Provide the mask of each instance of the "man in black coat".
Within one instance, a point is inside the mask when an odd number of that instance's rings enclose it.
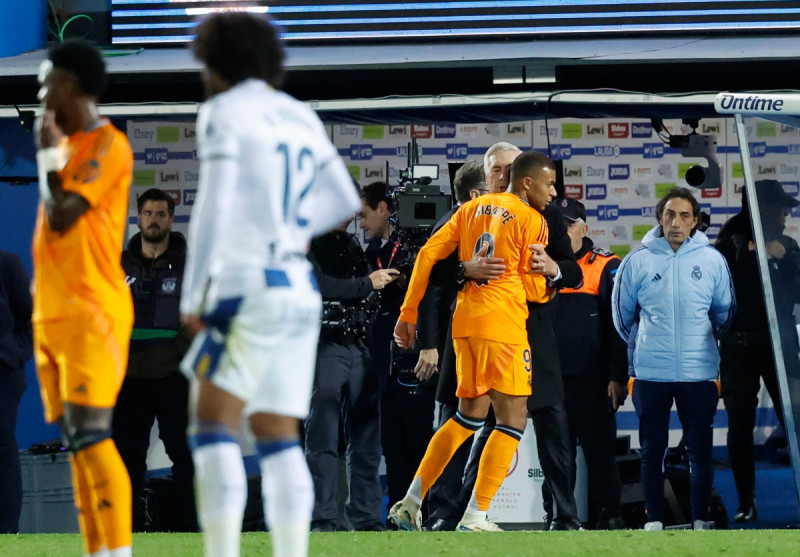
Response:
[[[766,387],[779,420],[783,424],[783,412],[764,296],[751,223],[750,207],[745,189],[742,200],[742,211],[724,223],[715,245],[727,261],[735,287],[737,311],[730,329],[721,340],[720,372],[722,395],[728,416],[727,444],[740,504],[733,520],[738,523],[754,522],[759,518],[755,498],[754,430],[761,379]],[[789,379],[800,377],[800,363],[798,359],[798,342],[793,311],[795,304],[800,302],[800,249],[796,241],[783,233],[788,209],[800,205],[800,201],[786,194],[780,182],[773,180],[760,180],[755,183],[780,334],[785,368]]]
[[[179,308],[186,254],[186,242],[182,234],[171,231],[174,220],[174,199],[162,190],[153,187],[138,196],[138,224],[140,232],[132,237],[122,255],[122,264],[134,303],[134,321],[127,372],[115,406],[112,424],[112,436],[131,478],[134,528],[139,531],[151,526],[146,502],[143,498],[150,434],[154,421],[158,421],[159,436],[173,465],[174,497],[165,498],[159,528],[175,531],[197,531],[197,523],[193,489],[194,467],[187,440],[189,383],[179,369],[179,364],[189,345],[189,335],[181,325]]]
[[[17,533],[22,506],[22,480],[19,456],[15,436],[18,407],[26,386],[25,365],[33,353],[32,327],[31,323],[32,303],[30,292],[30,280],[22,262],[16,254],[0,249],[0,534]]]

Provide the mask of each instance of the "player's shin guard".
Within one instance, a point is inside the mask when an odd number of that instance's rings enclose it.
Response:
[[[416,501],[418,507],[430,488],[437,480],[453,455],[463,443],[479,429],[483,426],[484,420],[477,420],[463,416],[459,411],[455,416],[447,421],[433,436],[429,444],[405,500]]]
[[[247,497],[246,475],[240,446],[228,430],[217,423],[214,431],[200,432],[190,437],[195,468],[195,487],[199,522],[202,528],[206,557],[238,557],[240,553],[241,526]]]
[[[314,501],[313,483],[299,440],[281,440],[259,441],[256,446],[260,456],[260,467],[262,475],[262,494],[264,505],[265,521],[271,533],[273,557],[305,557],[308,553],[308,540]]]
[[[524,431],[505,425],[497,425],[490,435],[488,439],[480,460],[474,491],[474,498],[480,511],[487,511],[494,496],[504,479]]]
[[[77,467],[82,469],[88,482],[89,497],[94,508],[95,518],[95,527],[101,534],[110,553],[118,549],[117,554],[130,555],[130,547],[132,543],[132,516],[131,485],[127,470],[113,442],[109,437],[90,444],[78,443],[75,458]],[[84,518],[84,528],[92,527]]]

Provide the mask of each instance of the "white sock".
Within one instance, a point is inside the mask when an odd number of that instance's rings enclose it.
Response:
[[[107,549],[103,546],[97,551],[93,553],[89,554],[84,554],[88,557],[109,557],[109,553]]]
[[[278,448],[283,442],[274,443],[264,442],[258,444],[259,452],[263,455],[260,460],[265,519],[271,533],[273,557],[307,557],[309,533],[314,501],[313,482],[303,453],[298,443],[284,448]]]
[[[109,557],[132,557],[132,550],[131,546],[125,546],[123,547],[119,547],[109,551],[105,554]]]
[[[409,487],[406,495],[403,500],[404,506],[414,513],[419,509],[422,503],[422,476],[417,476],[412,482]]]
[[[486,517],[486,512],[479,509],[476,498],[475,492],[473,491],[470,498],[469,502],[464,514],[464,518],[470,518],[470,520]]]
[[[240,553],[240,543],[241,527],[247,495],[246,473],[239,444],[231,442],[217,442],[197,447],[193,451],[198,518],[204,534],[205,557],[238,557]]]

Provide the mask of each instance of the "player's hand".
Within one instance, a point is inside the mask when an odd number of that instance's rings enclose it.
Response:
[[[398,346],[405,349],[411,348],[415,337],[416,328],[416,324],[407,323],[399,319],[394,330],[394,339]]]
[[[55,118],[55,112],[51,110],[47,110],[41,116],[37,118],[35,128],[36,132],[35,137],[37,148],[42,149],[57,146],[64,137],[64,133],[57,124]]]
[[[557,265],[555,262],[545,251],[544,245],[540,244],[532,244],[528,246],[531,251],[531,273],[540,274],[547,277],[553,277],[557,276],[559,270]]]
[[[181,321],[186,328],[189,333],[192,337],[207,327],[206,323],[202,321],[199,315],[195,314],[181,314]]]
[[[383,269],[372,272],[369,276],[373,290],[380,290],[396,279],[400,273],[397,269]]]
[[[421,349],[420,351],[419,358],[414,370],[416,377],[421,381],[425,381],[438,371],[438,361],[439,357],[437,348]]]
[[[500,277],[505,271],[506,266],[503,258],[487,257],[489,245],[488,242],[484,242],[480,250],[469,260],[462,263],[465,271],[464,276],[469,279],[474,280],[491,280]]]
[[[615,412],[623,405],[628,393],[627,386],[621,383],[611,380],[608,385],[608,395],[612,407]]]

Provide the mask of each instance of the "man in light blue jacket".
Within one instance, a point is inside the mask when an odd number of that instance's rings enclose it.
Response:
[[[735,297],[727,262],[709,243],[708,238],[697,229],[700,205],[687,188],[673,188],[656,205],[656,215],[659,225],[646,234],[641,247],[628,254],[620,265],[613,290],[613,321],[618,333],[628,342],[630,355],[630,373],[633,378],[632,399],[640,422],[639,433],[642,450],[641,476],[648,521],[645,530],[662,530],[664,517],[664,458],[668,445],[670,411],[674,400],[682,427],[690,465],[690,489],[692,518],[695,529],[704,527],[714,472],[712,458],[713,436],[712,424],[719,396],[716,382],[720,358],[717,342],[731,322],[735,309]]]

